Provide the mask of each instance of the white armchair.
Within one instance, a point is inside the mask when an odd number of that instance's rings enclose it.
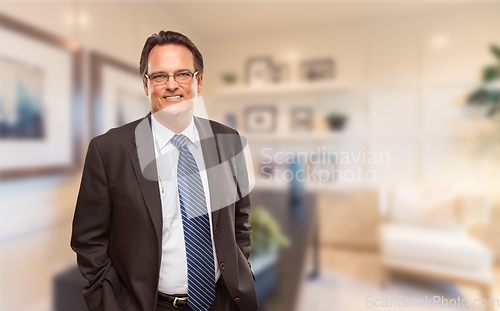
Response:
[[[480,288],[484,299],[490,299],[493,277],[491,269],[493,258],[492,251],[480,242],[472,237],[468,232],[471,227],[477,225],[484,225],[489,221],[490,204],[488,197],[484,195],[459,193],[456,189],[449,188],[436,191],[426,191],[399,187],[395,187],[390,191],[381,191],[379,199],[380,209],[383,215],[384,221],[380,231],[382,264],[388,275],[391,271],[410,275],[421,278],[457,283],[464,283],[476,285]]]

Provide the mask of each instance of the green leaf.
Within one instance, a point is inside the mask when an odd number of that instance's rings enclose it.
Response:
[[[468,100],[468,104],[479,105],[484,104],[488,102],[488,91],[484,89],[479,89],[469,95]]]
[[[251,253],[254,254],[264,253],[276,247],[286,247],[290,245],[290,241],[286,236],[282,234],[278,224],[268,210],[264,207],[258,205],[250,214],[249,221],[252,228],[251,239],[251,244],[252,246]]]
[[[491,107],[487,112],[487,116],[489,117],[493,117],[496,113],[500,112],[500,106],[498,105]]]
[[[500,49],[499,47],[495,45],[491,45],[490,48],[490,50],[495,57],[500,61]]]
[[[491,90],[487,92],[487,98],[489,102],[497,103],[500,99],[500,91],[495,90]]]
[[[483,69],[483,82],[490,82],[492,81],[500,78],[500,67],[496,66],[488,66]]]

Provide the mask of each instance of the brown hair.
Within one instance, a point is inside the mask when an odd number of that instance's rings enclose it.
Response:
[[[199,72],[198,76],[201,76],[203,73],[203,68],[204,68],[202,55],[198,49],[190,39],[184,35],[180,33],[171,31],[165,31],[161,30],[158,34],[154,34],[147,39],[142,50],[141,55],[139,67],[140,74],[144,77],[147,72],[148,59],[150,51],[157,45],[161,46],[171,44],[181,45],[186,47],[192,52],[194,60],[195,71]]]

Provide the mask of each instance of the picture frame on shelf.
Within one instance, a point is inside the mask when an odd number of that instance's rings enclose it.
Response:
[[[271,132],[275,131],[276,127],[276,108],[272,106],[255,106],[246,108],[245,113],[245,128],[247,132],[252,133],[262,133]]]
[[[225,114],[224,119],[224,124],[234,129],[238,128],[237,127],[237,117],[235,113],[229,112]]]
[[[313,123],[314,113],[312,107],[294,107],[290,112],[291,130],[297,132],[309,132],[313,130]]]
[[[289,82],[289,75],[290,75],[289,71],[289,66],[286,64],[278,64],[280,65],[275,65],[273,68],[273,82],[278,84],[285,83]]]
[[[0,149],[2,153],[0,160],[0,179],[10,179],[71,172],[77,168],[80,161],[80,140],[82,132],[81,70],[82,62],[82,50],[80,45],[28,25],[0,13],[0,40],[3,44],[0,50]]]
[[[111,57],[105,55],[97,52],[92,52],[90,56],[91,70],[90,92],[91,94],[91,127],[93,136],[99,135],[105,132],[111,128],[117,127],[145,116],[151,109],[149,100],[144,92],[142,78],[139,73],[138,69]]]
[[[266,56],[262,56],[258,57],[249,58],[246,63],[246,70],[247,84],[253,86],[262,86],[267,85],[274,82],[274,68],[273,63],[271,57]]]
[[[322,179],[321,172],[337,170],[339,169],[338,165],[339,165],[338,153],[333,151],[323,152],[321,155],[317,153],[312,153],[310,160],[312,164],[310,173],[313,181],[318,181],[322,180],[323,183],[327,184],[336,183],[340,177],[336,174],[332,173],[332,175],[326,180]]]
[[[301,80],[309,82],[319,81],[330,80],[334,78],[334,63],[333,59],[329,58],[324,58],[322,59],[316,59],[303,61],[300,66]]]

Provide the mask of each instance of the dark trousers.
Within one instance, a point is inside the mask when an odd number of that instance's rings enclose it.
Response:
[[[223,280],[222,275],[216,285],[216,289],[214,301],[210,307],[209,311],[240,311],[231,297]],[[192,308],[188,306],[180,308],[175,307],[171,304],[158,300],[157,307],[156,311],[192,311]]]

